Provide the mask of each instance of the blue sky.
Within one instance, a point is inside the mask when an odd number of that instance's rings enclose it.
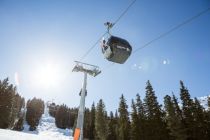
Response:
[[[74,65],[74,60],[79,60],[85,53],[99,38],[105,31],[104,22],[109,21],[114,22],[131,2],[131,0],[111,1],[102,1],[62,0],[0,0],[0,79],[10,78],[11,83],[17,84],[18,92],[27,99],[35,97],[43,98],[45,100],[53,100],[57,103],[64,103],[71,107],[79,106],[79,98],[78,93],[81,88],[84,74],[71,72]],[[88,94],[86,103],[89,108],[93,101],[97,102],[102,97],[108,110],[113,110],[117,109],[120,95],[123,93],[129,106],[132,99],[138,92],[143,99],[145,92],[145,82],[150,79],[158,99],[162,103],[164,95],[173,93],[179,97],[179,80],[183,80],[193,97],[205,96],[210,94],[210,20],[210,12],[209,12],[154,43],[132,55],[125,64],[121,65],[117,64],[109,67],[111,63],[105,60],[101,52],[99,44],[93,49],[83,61],[88,63],[97,65],[102,69],[102,73],[98,76],[94,78],[88,77]],[[142,46],[162,33],[167,31],[185,20],[210,7],[210,0],[138,0],[121,19],[111,31],[113,35],[119,36],[128,40],[132,46],[134,50]]]

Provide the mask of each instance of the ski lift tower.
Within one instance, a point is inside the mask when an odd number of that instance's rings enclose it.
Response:
[[[88,74],[94,77],[101,73],[101,71],[100,71],[98,66],[92,65],[85,63],[77,61],[75,61],[76,64],[72,71],[75,72],[83,72],[84,74],[84,78],[81,94],[80,104],[78,114],[77,123],[74,135],[74,140],[83,140],[83,127],[84,121],[85,105],[86,88],[87,82],[87,74]]]

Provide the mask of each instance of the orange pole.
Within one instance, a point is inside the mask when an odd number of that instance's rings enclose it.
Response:
[[[80,130],[81,129],[77,128],[75,130],[74,136],[74,140],[79,140],[80,134]]]

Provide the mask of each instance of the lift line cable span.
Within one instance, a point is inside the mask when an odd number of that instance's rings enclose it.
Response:
[[[181,23],[177,25],[165,32],[161,34],[155,38],[151,40],[145,44],[138,48],[134,50],[132,54],[135,54],[140,50],[150,46],[153,43],[165,37],[171,33],[179,29],[183,26],[193,21],[203,15],[210,11],[210,7],[206,9],[191,17],[185,20]],[[110,64],[102,70],[104,71],[108,69],[114,65],[116,63],[112,63]]]
[[[181,28],[183,26],[191,22],[201,16],[210,11],[210,8],[208,8],[191,17],[187,19],[181,23],[168,30],[168,31],[161,34],[155,38],[148,42],[142,46],[140,47],[135,50],[134,50],[133,54],[134,54],[138,51],[146,47],[160,39],[166,36],[176,30]]]

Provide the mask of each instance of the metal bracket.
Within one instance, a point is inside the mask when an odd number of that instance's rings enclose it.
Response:
[[[94,65],[89,64],[77,61],[76,62],[75,60],[76,64],[72,71],[75,72],[85,72],[90,75],[95,77],[96,76],[101,73],[101,70],[99,70],[99,67]]]
[[[110,35],[110,30],[114,25],[114,24],[110,22],[107,22],[103,24],[107,27],[107,31],[110,36],[111,34]]]

